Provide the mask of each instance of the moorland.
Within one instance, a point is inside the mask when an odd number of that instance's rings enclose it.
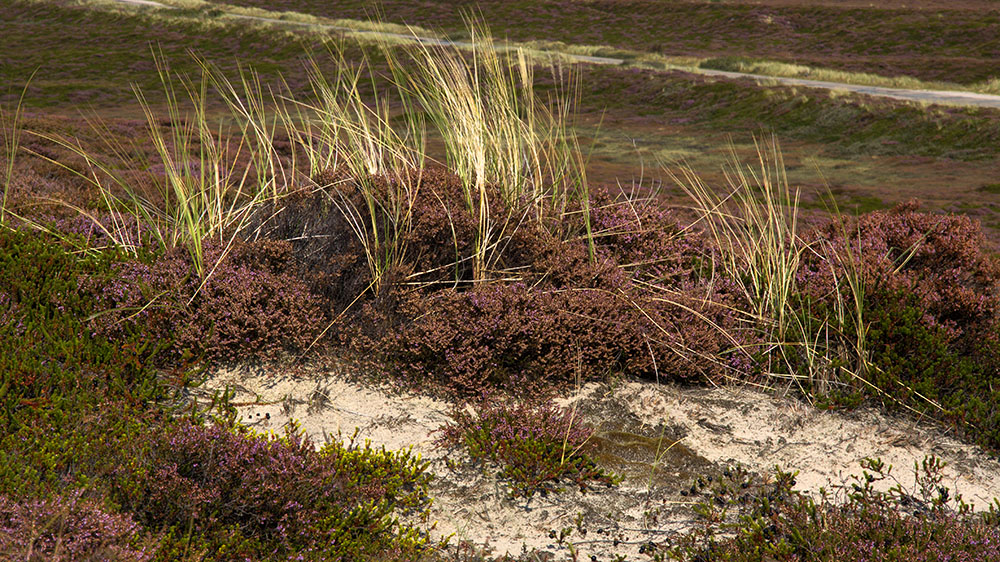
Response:
[[[986,0],[931,2],[655,2],[651,0],[504,2],[245,0],[233,3],[169,0],[170,9],[105,1],[4,0],[0,32],[0,186],[0,557],[21,560],[468,560],[500,559],[807,560],[995,560],[1000,558],[1000,502],[965,502],[937,451],[961,451],[994,476],[1000,447],[1000,110],[925,104],[696,73],[707,68],[890,86],[998,93],[1000,5]],[[926,453],[904,486],[881,458],[866,457],[836,493],[801,487],[794,467],[709,460],[694,438],[703,430],[753,442],[744,425],[776,417],[805,424],[805,411],[841,428],[873,415],[898,438],[922,428],[911,449]],[[539,516],[536,501],[570,505],[581,515],[521,550],[491,551],[487,537],[451,526],[435,502],[465,510],[475,497],[446,495],[485,474],[511,521]],[[419,452],[303,424],[317,413],[348,410],[359,420],[392,410],[382,434],[406,435],[398,419],[419,409],[437,424]],[[633,502],[642,515],[642,541],[614,538],[626,525],[607,515],[635,481],[660,507]],[[571,64],[559,53],[620,57],[620,65]],[[461,40],[463,47],[406,40],[410,35]],[[636,449],[647,455],[638,468],[617,462]],[[271,397],[279,378],[302,395]],[[691,400],[714,418],[682,409]],[[788,446],[767,444],[762,458]]]

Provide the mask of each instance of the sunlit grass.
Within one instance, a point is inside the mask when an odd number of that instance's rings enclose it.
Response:
[[[251,69],[240,68],[235,81],[212,63],[195,56],[201,79],[173,73],[162,55],[154,56],[165,102],[156,108],[139,86],[133,86],[149,133],[141,141],[154,149],[150,160],[140,146],[123,146],[98,119],[90,122],[113,156],[101,160],[74,139],[39,133],[85,160],[88,170],[83,172],[62,165],[96,187],[112,224],[96,225],[117,245],[132,253],[139,248],[138,232],[147,228],[162,251],[184,246],[199,277],[210,275],[203,258],[205,241],[211,238],[226,247],[236,239],[255,236],[244,231],[259,207],[300,189],[327,192],[364,248],[374,290],[378,290],[386,273],[403,262],[412,209],[428,159],[426,143],[428,129],[445,143],[445,166],[463,180],[465,209],[478,224],[471,257],[474,282],[493,277],[504,245],[523,220],[539,221],[565,238],[582,234],[565,226],[567,213],[582,214],[583,234],[589,239],[589,196],[584,157],[571,125],[578,85],[558,68],[551,69],[559,86],[547,100],[534,91],[534,65],[523,52],[494,46],[486,29],[469,20],[474,37],[471,53],[457,47],[413,44],[400,47],[395,40],[383,40],[357,63],[347,58],[342,49],[330,48],[330,61],[309,60],[306,65],[310,95],[295,94],[285,81],[273,88]],[[130,171],[160,169],[162,174],[149,174],[155,186],[151,195],[134,184]],[[344,180],[338,186],[320,185],[314,181],[327,171]],[[279,136],[293,141],[291,153],[280,153],[275,144]],[[222,117],[210,117],[216,95],[227,110]],[[502,217],[489,207],[497,195],[508,213]]]
[[[0,141],[3,145],[2,155],[4,159],[2,172],[3,188],[2,200],[0,200],[0,227],[6,226],[7,204],[12,182],[15,162],[19,152],[22,132],[23,103],[31,78],[29,77],[28,82],[22,91],[14,108],[10,109],[0,105]]]
[[[409,53],[416,71],[404,77],[410,85],[411,92],[445,141],[448,166],[462,179],[466,207],[479,223],[473,259],[474,278],[484,280],[495,263],[497,243],[513,226],[518,217],[507,216],[497,224],[490,212],[487,186],[495,187],[507,208],[514,210],[527,203],[537,221],[549,216],[560,218],[571,207],[578,205],[586,215],[589,198],[584,159],[575,136],[570,127],[576,91],[571,82],[561,87],[547,104],[534,92],[534,66],[523,51],[502,49],[495,44],[484,26],[468,20],[472,53],[467,55],[458,47],[423,45]]]
[[[363,247],[374,289],[378,292],[384,276],[392,267],[400,264],[406,255],[405,236],[410,227],[412,212],[426,158],[425,139],[426,132],[422,116],[410,106],[400,84],[396,81],[397,97],[403,100],[403,119],[405,124],[399,131],[394,127],[389,98],[384,96],[367,101],[361,91],[361,82],[367,72],[373,92],[379,92],[374,74],[366,58],[360,65],[351,65],[340,53],[330,53],[335,58],[337,71],[332,78],[325,75],[315,59],[310,62],[309,76],[314,101],[298,102],[288,95],[282,118],[306,153],[312,175],[329,170],[346,170],[362,198],[360,206],[342,189],[334,189],[331,197]]]
[[[181,246],[189,252],[196,274],[203,278],[208,273],[203,258],[203,246],[208,239],[215,239],[224,245],[231,243],[247,224],[252,212],[263,201],[281,196],[290,184],[289,171],[281,164],[272,144],[274,131],[263,112],[263,93],[258,82],[243,75],[241,92],[206,66],[199,82],[173,75],[163,57],[155,57],[166,101],[162,108],[151,106],[143,91],[136,87],[135,93],[145,118],[148,143],[157,158],[150,161],[141,146],[125,146],[98,120],[91,120],[91,125],[114,157],[103,161],[74,139],[37,133],[83,158],[89,168],[86,173],[66,167],[96,188],[112,221],[110,228],[94,219],[97,226],[120,248],[135,254],[143,243],[137,236],[145,228],[152,236],[162,251]],[[234,131],[209,117],[207,112],[209,83],[221,88],[238,125],[239,136],[234,139]],[[139,188],[128,172],[132,170],[162,169],[162,174],[149,174],[154,189],[152,195]],[[170,125],[164,132],[163,119]]]
[[[721,193],[704,183],[692,169],[682,166],[670,175],[689,197],[699,218],[695,225],[704,229],[718,250],[712,265],[735,282],[750,308],[748,318],[764,328],[772,349],[766,350],[768,375],[807,382],[803,391],[825,393],[838,378],[838,368],[853,369],[854,374],[864,374],[866,368],[863,270],[860,258],[853,255],[840,256],[826,245],[805,242],[801,237],[798,214],[800,205],[799,192],[790,187],[777,139],[757,143],[757,160],[752,166],[741,162],[734,152],[725,173],[726,189]],[[834,277],[835,300],[832,317],[817,318],[798,296],[803,293],[797,275],[807,252],[816,253],[828,264]],[[843,330],[851,330],[849,347],[844,346]]]

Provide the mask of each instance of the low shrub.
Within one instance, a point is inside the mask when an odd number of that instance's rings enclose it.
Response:
[[[121,293],[99,294],[98,289],[118,272],[148,265],[116,252],[75,253],[75,246],[45,235],[0,230],[0,293],[9,322],[0,323],[0,532],[0,553],[33,552],[30,559],[75,560],[284,560],[297,556],[313,560],[409,560],[423,557],[430,544],[416,529],[395,522],[395,512],[423,510],[427,503],[424,465],[407,453],[391,453],[334,442],[317,451],[309,442],[293,434],[283,439],[258,436],[237,428],[202,425],[203,416],[177,418],[169,390],[184,386],[187,373],[176,365],[162,373],[152,368],[157,350],[155,324],[131,321],[104,325],[115,339],[109,340],[88,319],[101,312],[107,298],[120,298]],[[258,270],[242,271],[241,253],[234,251],[232,268],[261,286],[270,287],[264,266],[280,270],[288,258],[287,253],[258,251],[251,257]]]
[[[974,341],[994,333],[1000,308],[1000,262],[988,254],[980,223],[968,217],[957,215],[937,215],[919,212],[919,203],[911,202],[886,211],[875,211],[856,218],[845,218],[828,223],[813,234],[813,239],[826,241],[835,253],[846,259],[853,253],[860,262],[864,276],[866,297],[873,306],[879,305],[879,299],[891,302],[901,293],[909,296],[909,303],[924,311],[922,322],[929,327],[943,327],[948,333],[953,347],[963,352],[969,352]],[[834,289],[829,265],[816,260],[807,260],[799,274],[807,293],[827,298]]]
[[[119,399],[130,404],[141,404],[160,399],[163,395],[154,373],[143,364],[156,353],[157,343],[142,338],[134,332],[122,331],[118,342],[112,343],[91,333],[85,326],[85,319],[95,313],[95,299],[78,291],[79,280],[89,276],[106,275],[122,257],[111,252],[100,255],[77,255],[48,236],[0,229],[0,298],[6,305],[1,315],[10,321],[0,323],[0,433],[16,433],[19,428],[59,423],[63,417],[96,407],[110,399]]]
[[[863,319],[868,370],[864,375],[869,384],[847,379],[848,389],[836,391],[835,400],[852,401],[857,394],[870,394],[872,384],[884,393],[875,397],[893,405],[897,400],[933,415],[946,417],[964,427],[976,440],[995,448],[1000,446],[1000,416],[991,405],[1000,397],[994,389],[1000,377],[1000,263],[986,252],[980,225],[969,217],[921,213],[913,202],[885,211],[878,211],[830,223],[816,231],[812,242],[824,244],[835,261],[856,260],[863,274]],[[834,281],[830,264],[814,255],[805,261],[797,276],[816,313],[832,308],[835,298],[850,299]]]
[[[640,198],[628,195],[622,191],[616,193],[608,189],[599,189],[592,194],[590,217],[596,246],[634,277],[672,288],[689,288],[700,283],[711,274],[711,262],[712,250],[705,238],[684,229],[670,211],[652,197]]]
[[[113,477],[112,498],[148,528],[158,530],[164,537],[160,554],[183,548],[216,559],[281,559],[308,552],[310,559],[360,560],[378,558],[392,552],[402,558],[415,557],[427,544],[414,530],[398,524],[392,515],[395,508],[422,509],[428,502],[425,489],[430,478],[419,461],[407,453],[392,453],[331,443],[318,452],[310,441],[292,432],[280,439],[251,433],[239,427],[200,426],[185,420],[164,428],[153,427],[145,439],[133,441]]]
[[[596,255],[592,260],[585,240],[562,240],[532,220],[511,225],[496,260],[498,279],[473,284],[467,261],[473,226],[468,219],[453,219],[463,214],[446,206],[460,197],[456,180],[443,180],[420,190],[407,247],[412,248],[407,268],[393,273],[395,280],[375,297],[358,304],[355,321],[342,324],[339,337],[360,356],[376,360],[421,385],[432,382],[463,395],[474,395],[486,388],[516,384],[559,385],[620,372],[667,379],[723,378],[734,368],[753,369],[753,362],[745,347],[752,338],[752,329],[738,321],[724,283],[712,284],[702,277],[698,242],[684,240],[674,223],[650,203],[635,204],[604,197],[601,210],[593,210],[599,229]],[[615,222],[616,205],[626,206],[630,216],[639,216],[643,225]],[[505,210],[499,201],[489,209],[499,216],[520,216],[518,211]],[[616,247],[615,238],[629,239],[629,247]],[[636,256],[646,253],[648,263],[635,264]]]
[[[969,507],[941,484],[941,462],[931,457],[914,469],[917,477],[916,489],[906,490],[897,484],[887,491],[878,491],[873,483],[891,478],[890,469],[875,458],[862,461],[864,471],[847,490],[843,501],[834,501],[825,495],[818,501],[794,489],[795,475],[777,470],[773,477],[764,479],[751,475],[739,467],[726,469],[720,479],[699,478],[689,493],[702,498],[695,509],[702,523],[694,532],[677,538],[672,544],[651,545],[647,552],[655,559],[714,561],[788,561],[811,562],[914,561],[927,562],[945,560],[982,561],[995,560],[1000,554],[1000,532],[995,523],[996,511],[981,515],[972,514]]]
[[[594,430],[574,416],[573,412],[549,403],[533,404],[523,401],[511,403],[497,397],[486,396],[474,405],[468,403],[465,408],[456,408],[452,414],[453,421],[442,428],[437,442],[439,446],[463,446],[476,461],[494,463],[500,467],[500,476],[509,481],[511,495],[529,497],[538,492],[543,495],[558,490],[557,485],[561,480],[568,480],[584,491],[597,484],[611,486],[619,481],[618,477],[598,467],[588,455],[588,442]]]
[[[139,328],[152,339],[172,342],[170,357],[177,358],[187,353],[223,361],[271,357],[276,353],[302,350],[310,344],[325,326],[321,299],[311,293],[299,276],[290,245],[286,242],[264,240],[250,243],[236,243],[227,250],[217,244],[205,248],[206,279],[195,276],[187,252],[175,251],[143,261],[118,262],[107,275],[90,278],[81,283],[81,290],[93,295],[102,310],[93,319],[90,329],[101,336],[115,338]]]
[[[55,562],[111,561],[116,562],[145,562],[152,559],[153,551],[140,526],[128,516],[108,512],[95,499],[82,499],[82,493],[78,491],[47,500],[23,502],[0,496],[0,552],[11,559],[40,560]]]
[[[481,285],[466,291],[445,290],[429,295],[415,293],[403,294],[394,310],[400,318],[374,342],[362,344],[366,349],[378,349],[378,356],[415,382],[434,382],[466,396],[491,387],[509,387],[537,384],[561,387],[579,378],[586,380],[623,372],[663,380],[694,380],[704,377],[722,378],[730,372],[729,360],[738,361],[745,357],[722,332],[705,322],[704,317],[714,318],[719,324],[732,328],[736,324],[728,310],[718,305],[706,303],[689,294],[662,300],[621,292],[592,288],[548,289],[523,283]]]

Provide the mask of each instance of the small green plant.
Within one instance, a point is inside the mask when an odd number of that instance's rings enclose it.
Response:
[[[699,478],[688,493],[702,499],[695,508],[701,522],[699,527],[667,544],[655,545],[650,554],[657,560],[760,562],[767,560],[796,560],[812,562],[858,562],[871,559],[933,561],[949,558],[984,562],[1000,555],[1000,534],[991,519],[993,512],[975,515],[969,505],[941,483],[944,464],[933,456],[914,465],[915,483],[911,490],[897,483],[886,490],[884,484],[892,481],[891,468],[877,459],[865,459],[860,463],[864,471],[834,497],[822,490],[818,501],[809,495],[793,489],[796,474],[778,470],[766,477],[753,475],[741,467],[727,467],[719,479]]]
[[[588,454],[588,443],[593,430],[574,418],[573,413],[550,404],[508,403],[502,399],[487,397],[477,404],[455,409],[452,414],[453,421],[442,428],[438,442],[440,446],[463,446],[474,460],[492,462],[500,467],[500,475],[509,481],[511,495],[529,497],[537,492],[543,495],[559,490],[558,481],[568,480],[585,491],[596,484],[611,486],[620,481],[619,477],[600,468]],[[560,537],[564,537],[573,529],[567,529]]]

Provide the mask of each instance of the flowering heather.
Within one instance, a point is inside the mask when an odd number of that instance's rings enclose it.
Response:
[[[424,543],[409,530],[399,526],[391,516],[396,507],[420,508],[426,504],[426,476],[421,465],[406,453],[389,453],[330,444],[318,452],[310,441],[292,432],[282,439],[254,434],[238,427],[200,426],[183,420],[167,430],[154,428],[147,437],[128,444],[127,461],[113,475],[115,500],[148,528],[195,532],[204,550],[218,557],[246,556],[252,559],[277,559],[302,553],[310,559],[363,559],[380,556],[400,545],[417,550]]]
[[[829,244],[834,254],[848,260],[851,253],[860,256],[866,291],[874,296],[901,293],[910,295],[914,304],[924,312],[923,322],[929,327],[941,328],[955,340],[982,336],[994,329],[1000,312],[1000,263],[984,251],[985,243],[980,225],[974,219],[959,215],[943,216],[918,212],[918,203],[912,202],[887,211],[875,211],[843,223],[832,222],[819,230],[814,237]],[[811,296],[823,298],[833,293],[833,280],[830,265],[819,260],[807,260],[798,274],[798,280]]]
[[[850,295],[836,293],[847,289],[842,282],[838,289],[831,268],[843,268],[853,260],[863,274],[862,319],[864,323],[867,381],[894,398],[911,403],[933,415],[951,419],[978,441],[995,448],[1000,441],[1000,416],[993,407],[1000,395],[1000,265],[984,250],[983,235],[977,222],[964,216],[942,216],[919,212],[912,202],[889,211],[876,211],[859,217],[831,222],[810,235],[817,252],[806,256],[796,278],[813,314],[823,314],[837,298],[851,299]],[[857,380],[846,381],[854,394],[869,392]],[[852,326],[843,326],[848,333],[857,329]]]
[[[550,403],[530,404],[526,402],[510,403],[499,396],[487,394],[473,406],[457,408],[452,414],[454,421],[443,427],[437,442],[439,446],[464,446],[474,460],[491,462],[500,466],[500,475],[510,480],[512,495],[530,496],[539,491],[544,494],[555,489],[555,484],[561,480],[570,480],[584,491],[595,484],[611,485],[617,482],[617,477],[600,469],[587,455],[589,440],[594,430],[575,417],[573,412]]]
[[[430,376],[440,384],[464,394],[474,394],[486,387],[514,385],[522,376],[535,383],[566,385],[578,376],[586,380],[621,371],[651,378],[680,380],[723,376],[729,371],[722,358],[742,356],[732,348],[736,345],[704,321],[705,316],[734,330],[738,327],[727,309],[682,295],[663,301],[600,289],[539,289],[522,283],[504,284],[497,283],[461,292],[449,289],[431,295],[411,294],[404,297],[395,312],[402,320],[378,339],[377,347],[385,359],[418,382]],[[688,308],[676,305],[682,299]]]
[[[81,290],[94,294],[105,313],[97,316],[92,323],[94,333],[114,337],[139,325],[152,338],[173,342],[175,352],[206,353],[218,360],[268,356],[276,352],[302,349],[310,344],[323,327],[323,315],[319,302],[296,273],[290,245],[283,242],[262,241],[234,245],[227,254],[216,244],[205,249],[207,271],[212,272],[203,284],[192,272],[190,260],[184,252],[175,251],[155,258],[149,262],[131,261],[115,264],[111,276],[83,280]]]
[[[413,228],[407,235],[408,267],[394,275],[404,280],[358,306],[356,321],[342,325],[340,335],[357,354],[383,361],[418,384],[433,382],[465,395],[476,394],[485,388],[526,380],[534,384],[564,384],[580,376],[586,379],[619,372],[666,379],[722,378],[734,368],[753,370],[748,353],[734,350],[754,337],[725,303],[733,298],[724,292],[725,283],[699,283],[700,243],[683,239],[672,219],[649,204],[630,205],[603,195],[593,212],[597,246],[595,260],[590,258],[585,241],[564,241],[533,220],[512,224],[496,259],[498,281],[472,284],[468,258],[475,224],[461,212],[457,180],[446,175],[430,175],[423,184],[413,214]],[[500,225],[504,216],[522,216],[497,202],[489,207]]]
[[[591,220],[596,242],[617,264],[643,279],[674,288],[689,288],[700,281],[701,268],[712,253],[704,238],[683,231],[676,218],[653,198],[639,199],[629,198],[622,193],[616,197],[607,190],[596,190],[591,199]]]
[[[147,551],[140,540],[143,535],[141,527],[127,515],[109,513],[95,500],[81,498],[81,492],[72,492],[66,495],[39,501],[15,501],[5,496],[0,496],[0,553],[15,559],[61,562],[91,561],[144,562],[152,559],[153,553]]]

